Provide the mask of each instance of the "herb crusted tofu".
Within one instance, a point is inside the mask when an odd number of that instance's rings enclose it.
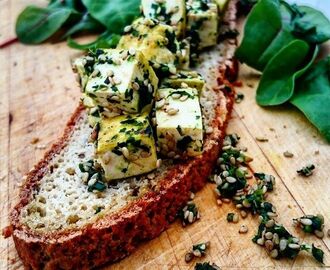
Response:
[[[187,36],[191,36],[191,46],[194,50],[194,51],[209,47],[217,44],[218,28],[218,9],[217,4],[210,0],[188,0],[186,4],[187,6]]]
[[[112,111],[117,110],[118,112],[123,111],[129,113],[137,113],[146,111],[150,111],[153,100],[154,92],[157,88],[158,83],[158,79],[154,72],[141,52],[133,50],[106,49],[102,50],[98,49],[94,55],[94,57],[90,56],[85,57],[85,70],[89,77],[86,83],[85,90],[85,94],[93,100],[94,104]]]
[[[97,158],[105,173],[105,178],[109,181],[115,179],[126,178],[131,176],[149,172],[157,167],[157,160],[155,143],[152,128],[150,125],[147,114],[133,116],[129,115],[118,116],[110,119],[106,118],[101,118],[97,142],[97,150],[96,152]]]
[[[151,64],[157,74],[175,74],[177,67],[181,61],[182,55],[180,44],[176,38],[175,32],[171,26],[159,23],[159,21],[148,18],[140,18],[133,22],[133,24],[127,27],[125,33],[121,38],[117,47],[120,49],[126,49],[135,48],[143,53],[145,57]]]
[[[157,136],[161,154],[170,158],[182,158],[196,156],[202,154],[203,138],[203,130],[201,112],[199,103],[198,92],[196,89],[190,88],[180,88],[176,89],[168,88],[160,88],[157,93],[156,112]]]
[[[173,27],[175,32],[178,37],[184,36],[185,29],[186,23],[186,11],[185,0],[141,0],[143,13],[146,18],[151,18],[156,19],[163,23],[164,23]]]

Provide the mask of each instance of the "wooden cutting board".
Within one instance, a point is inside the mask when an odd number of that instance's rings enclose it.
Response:
[[[16,201],[18,188],[22,177],[43,155],[46,149],[61,135],[63,127],[79,100],[80,93],[70,66],[70,60],[80,53],[68,48],[64,42],[57,44],[45,44],[38,46],[26,46],[17,43],[0,51],[1,72],[0,77],[0,229],[8,224],[8,212]],[[247,66],[241,66],[239,79],[244,84],[236,90],[246,95],[241,104],[235,104],[228,132],[237,132],[241,138],[241,145],[247,146],[249,152],[254,158],[252,164],[253,170],[273,174],[277,181],[275,191],[269,195],[270,201],[278,207],[279,221],[287,226],[291,232],[308,242],[314,242],[325,251],[325,265],[330,268],[330,237],[320,240],[313,236],[303,234],[292,227],[292,218],[307,214],[322,213],[325,217],[326,230],[330,229],[330,186],[329,177],[330,147],[313,126],[311,126],[301,113],[290,106],[267,109],[257,106],[254,98],[259,75]],[[201,220],[183,229],[179,221],[174,223],[156,239],[143,244],[131,256],[105,269],[193,269],[196,262],[208,261],[216,263],[224,269],[317,269],[321,267],[310,256],[301,254],[297,259],[277,261],[269,258],[264,249],[252,243],[251,239],[257,228],[257,218],[250,216],[236,224],[227,224],[226,214],[235,210],[232,204],[217,205],[213,190],[214,186],[209,184],[197,194],[195,200],[201,211]],[[14,24],[17,14],[29,3],[41,4],[46,1],[2,0],[0,4],[0,42],[14,36]],[[22,269],[22,265],[18,257],[12,240],[0,238],[0,269]],[[211,240],[211,247],[206,257],[187,264],[184,260],[184,254],[195,243]],[[317,167],[312,177],[304,178],[297,176],[296,170],[309,163],[313,163]],[[244,235],[238,233],[240,224],[246,224],[250,230]],[[294,154],[294,158],[285,158],[282,153],[288,150]],[[269,142],[258,142],[255,137],[266,137]]]

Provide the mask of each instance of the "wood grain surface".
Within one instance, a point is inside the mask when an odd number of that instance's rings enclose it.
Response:
[[[68,48],[64,42],[56,44],[45,44],[38,46],[27,46],[17,43],[0,51],[0,223],[0,229],[8,224],[8,212],[16,201],[18,189],[23,175],[42,157],[44,152],[61,134],[65,123],[76,106],[80,96],[80,92],[71,69],[70,60],[80,53]],[[323,240],[300,232],[292,226],[292,218],[307,214],[322,213],[325,217],[326,230],[330,229],[330,187],[329,176],[330,148],[314,127],[309,124],[302,114],[291,106],[283,106],[271,109],[264,109],[256,105],[254,97],[259,75],[251,69],[242,65],[239,79],[244,85],[236,90],[245,94],[245,98],[241,103],[235,105],[228,132],[237,132],[241,138],[241,145],[248,146],[248,151],[254,158],[252,165],[254,170],[273,174],[277,181],[275,191],[269,195],[270,201],[277,206],[279,216],[278,220],[287,226],[291,232],[306,241],[315,243],[325,251],[325,268],[330,268],[330,238],[326,236]],[[226,213],[235,210],[232,204],[217,205],[212,184],[208,184],[202,191],[197,194],[195,200],[201,211],[201,220],[185,228],[177,221],[158,238],[143,244],[131,256],[105,269],[193,269],[196,262],[208,261],[216,263],[224,269],[318,269],[322,267],[308,255],[300,254],[296,260],[271,260],[263,249],[252,243],[251,239],[257,228],[257,218],[250,216],[236,224],[227,224]],[[33,3],[42,4],[46,1],[0,0],[0,43],[5,40],[14,36],[14,25],[17,14],[28,4]],[[22,265],[18,257],[12,240],[0,237],[0,269],[22,269]],[[211,247],[206,257],[196,260],[189,264],[184,262],[184,255],[195,243],[211,240]],[[304,178],[297,175],[296,170],[308,163],[313,163],[317,167],[312,177]],[[244,235],[238,233],[240,224],[246,224],[250,230]],[[292,152],[295,157],[287,158],[282,155],[286,151]],[[255,139],[260,136],[268,138],[268,142],[260,142]]]

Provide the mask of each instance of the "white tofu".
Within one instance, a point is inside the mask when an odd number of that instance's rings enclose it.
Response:
[[[172,27],[168,25],[162,24],[155,20],[148,18],[139,18],[133,22],[133,24],[125,28],[126,32],[121,38],[117,47],[120,49],[127,49],[134,48],[142,52],[147,60],[151,63],[157,74],[161,76],[165,74],[175,74],[177,66],[180,64],[180,60],[182,56],[180,44],[176,38],[175,33]]]
[[[97,149],[96,154],[98,162],[100,163],[105,173],[105,177],[107,181],[134,176],[149,172],[153,170],[157,167],[157,158],[155,142],[153,135],[153,132],[146,113],[142,115],[134,115],[136,116],[127,115],[118,116],[110,119],[108,118],[102,118],[99,124],[99,130],[97,142]]]
[[[172,26],[177,36],[180,37],[184,36],[185,29],[186,25],[186,11],[185,0],[141,0],[143,13],[146,18],[151,18],[156,19],[165,24]]]
[[[194,51],[209,47],[217,44],[218,28],[218,12],[217,5],[213,1],[201,0],[188,0],[186,4],[187,6],[187,36],[191,36],[191,47]]]
[[[185,158],[199,155],[202,153],[203,145],[203,133],[202,118],[197,89],[189,88],[181,88],[177,89],[165,88],[161,88],[157,90],[156,99],[156,125],[158,144],[161,154],[170,158]]]
[[[95,105],[102,107],[110,111],[122,112],[130,113],[149,112],[151,108],[155,91],[158,85],[158,79],[154,72],[141,52],[131,50],[107,49],[101,50],[99,49],[95,56],[94,64],[90,66],[89,76],[85,88],[85,95],[92,99]]]
[[[178,71],[178,73],[174,75],[170,75],[170,76],[163,79],[161,83],[161,88],[173,88],[175,89],[180,88],[183,86],[187,86],[191,88],[195,88],[198,90],[199,94],[203,89],[205,85],[205,81],[201,74],[200,74],[195,71],[191,71],[181,70],[182,71]]]

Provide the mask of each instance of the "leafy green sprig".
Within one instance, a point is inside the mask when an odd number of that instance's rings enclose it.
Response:
[[[28,6],[19,15],[16,22],[16,33],[20,42],[27,44],[38,44],[43,42],[50,38],[55,41],[62,40],[68,38],[68,45],[73,48],[83,50],[98,48],[112,48],[116,46],[119,40],[119,36],[123,31],[124,27],[132,22],[140,13],[140,0],[129,0],[125,1],[115,0],[101,0],[97,1],[89,0],[51,0],[47,7]],[[73,35],[85,33],[85,32],[100,33],[96,40],[87,44],[79,44],[71,38]]]
[[[319,45],[330,39],[330,21],[319,11],[311,7],[296,5],[291,5],[282,0],[260,0],[255,5],[248,16],[244,31],[244,36],[240,46],[236,51],[236,57],[241,61],[258,70],[263,72],[256,94],[256,100],[259,105],[264,106],[280,105],[289,102],[302,111],[310,122],[315,125],[322,135],[330,142],[330,109],[328,105],[330,101],[330,81],[329,70],[330,56],[320,62],[314,63],[317,58],[319,50]]]

